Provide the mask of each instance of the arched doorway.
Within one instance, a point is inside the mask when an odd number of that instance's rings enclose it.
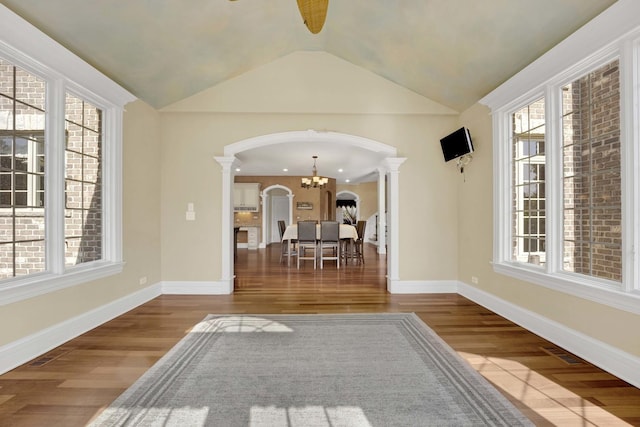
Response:
[[[387,211],[385,199],[389,201],[388,212],[387,216],[379,216],[379,227],[384,230],[388,225],[387,262],[387,290],[391,289],[393,283],[399,280],[398,270],[399,258],[397,229],[399,208],[398,201],[399,177],[398,173],[400,165],[407,159],[396,157],[397,149],[392,146],[367,138],[335,132],[307,130],[308,131],[295,131],[264,135],[247,139],[225,146],[224,151],[224,156],[215,158],[222,167],[222,228],[221,232],[222,256],[222,275],[221,280],[230,293],[233,292],[234,267],[233,250],[233,210],[231,200],[234,172],[237,161],[236,155],[250,149],[293,143],[299,144],[320,144],[335,143],[346,146],[356,147],[377,153],[381,160],[377,166],[379,187],[379,205],[383,207],[382,211]]]
[[[354,224],[357,222],[360,216],[360,199],[359,195],[351,191],[343,190],[336,193],[336,219],[340,222],[345,222],[345,220],[349,223]]]
[[[280,184],[276,184],[265,188],[260,194],[264,211],[264,215],[262,215],[262,236],[260,244],[261,249],[270,243],[281,240],[278,238],[279,232],[277,228],[277,221],[281,219],[285,221],[287,225],[292,224],[293,212],[293,199],[294,195],[292,191],[289,187]]]

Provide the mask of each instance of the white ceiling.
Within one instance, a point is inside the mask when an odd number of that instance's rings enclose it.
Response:
[[[454,110],[463,111],[612,4],[612,0],[330,0],[325,26],[319,34],[313,35],[304,27],[295,0],[0,0],[5,5],[150,105],[161,108],[296,51],[324,51],[374,73]],[[375,158],[368,158],[368,167],[362,165],[363,153],[342,151],[329,153],[318,147],[305,150],[258,150],[241,154],[243,172],[255,175],[287,168],[305,167],[301,174],[311,173],[312,155],[317,154],[319,173],[331,175],[340,167],[367,175]],[[259,169],[267,163],[273,165],[270,171]],[[295,158],[283,156],[295,153]]]

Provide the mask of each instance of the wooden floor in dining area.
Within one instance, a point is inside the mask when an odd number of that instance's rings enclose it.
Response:
[[[82,426],[109,404],[185,335],[191,327],[210,313],[236,313],[259,314],[283,313],[390,312],[414,312],[537,425],[582,426],[640,425],[640,390],[599,369],[457,294],[390,295],[386,291],[386,261],[371,245],[365,245],[365,264],[343,264],[337,270],[334,262],[326,264],[323,270],[314,270],[310,262],[299,269],[279,262],[279,244],[260,250],[239,249],[236,264],[236,286],[234,295],[214,296],[161,296],[95,329],[0,377],[0,426]]]

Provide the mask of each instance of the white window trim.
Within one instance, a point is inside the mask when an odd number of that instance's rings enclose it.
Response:
[[[28,175],[27,178],[28,181],[27,186],[27,205],[32,206],[37,206],[38,192],[42,190],[38,186],[38,175]],[[28,170],[32,171],[37,170],[38,156],[36,143],[32,141],[28,141],[28,155],[27,153]]]
[[[71,92],[92,103],[104,112],[103,145],[103,197],[104,207],[102,259],[68,268],[64,264],[64,250],[59,245],[64,243],[64,214],[53,216],[53,212],[64,213],[64,150],[56,143],[46,143],[47,172],[46,177],[47,198],[46,241],[47,261],[46,272],[3,281],[0,285],[0,305],[4,305],[119,273],[123,270],[122,245],[122,128],[124,105],[135,100],[134,96],[4,6],[0,6],[0,55],[7,60],[44,79],[47,84],[47,96],[45,137],[47,141],[64,141],[64,97],[66,92]]]
[[[634,119],[640,116],[640,2],[632,0],[620,0],[604,12],[484,98],[479,102],[491,108],[493,117],[494,181],[494,242],[493,269],[498,273],[634,313],[640,314],[639,252],[640,234],[640,148],[640,121]],[[622,162],[623,274],[622,284],[561,271],[562,265],[556,254],[562,254],[562,224],[557,220],[562,204],[562,191],[558,179],[562,173],[561,158],[548,154],[556,151],[561,131],[558,127],[559,90],[567,81],[617,57],[620,61]],[[511,211],[511,153],[509,143],[510,127],[507,119],[510,113],[541,96],[545,96],[548,131],[546,152],[548,157],[546,194],[547,222],[547,264],[544,269],[510,261]]]

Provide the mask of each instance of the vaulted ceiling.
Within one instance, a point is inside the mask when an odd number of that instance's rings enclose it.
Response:
[[[318,35],[311,34],[304,25],[295,0],[0,0],[5,5],[140,98],[156,108],[161,108],[296,51],[325,51],[457,111],[464,110],[609,6],[615,0],[330,0],[325,26]]]

